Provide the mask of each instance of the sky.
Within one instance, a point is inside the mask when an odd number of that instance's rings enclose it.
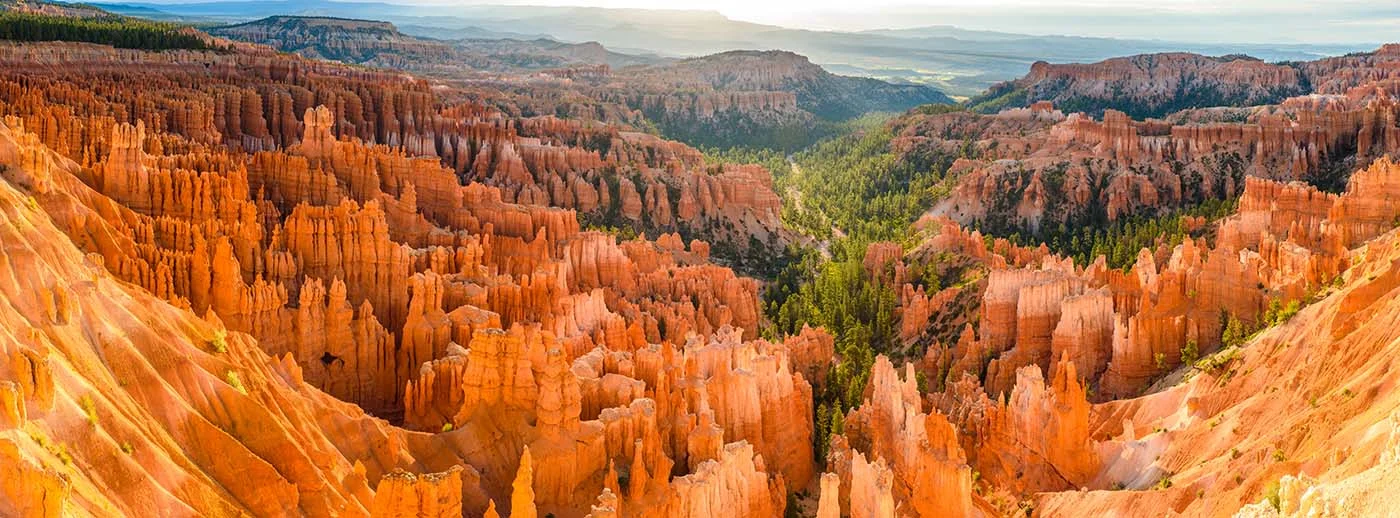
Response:
[[[716,10],[732,19],[799,28],[834,30],[859,30],[943,25],[1021,33],[1188,40],[1203,42],[1288,42],[1329,43],[1368,41],[1392,41],[1400,37],[1400,0],[1075,0],[1053,1],[1015,0],[536,0],[509,0],[484,2],[559,5],[579,5],[620,8],[662,8]],[[446,0],[390,0],[400,2],[476,3]]]
[[[1400,0],[1068,0],[1046,1],[1024,0],[349,0],[425,5],[526,5],[587,6],[616,8],[715,10],[732,19],[797,28],[828,30],[860,30],[945,25],[963,28],[1034,34],[1073,35],[1202,42],[1341,43],[1394,41],[1400,38]],[[201,0],[146,0],[157,2],[184,3]]]

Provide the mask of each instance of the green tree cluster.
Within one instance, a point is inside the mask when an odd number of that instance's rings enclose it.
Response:
[[[888,123],[888,116],[875,115],[852,120],[852,133],[824,141],[793,157],[797,165],[791,183],[802,195],[801,210],[816,213],[791,218],[797,222],[810,224],[797,229],[819,238],[831,238],[832,226],[853,237],[864,240],[901,240],[909,237],[909,225],[946,193],[951,181],[946,174],[957,155],[936,153],[930,156],[901,156],[890,148],[896,129]]]
[[[96,43],[122,48],[151,50],[188,49],[204,50],[210,48],[201,37],[195,34],[181,31],[181,27],[173,24],[154,22],[116,16],[92,18],[74,18],[11,12],[0,13],[0,39],[18,41],[62,41]]]
[[[1198,228],[1193,234],[1187,218],[1202,217],[1211,222],[1234,213],[1238,200],[1208,199],[1196,205],[1157,216],[1134,216],[1100,224],[1068,225],[1063,224],[1026,234],[1014,232],[1006,237],[1015,244],[1026,246],[1037,246],[1043,242],[1052,252],[1074,258],[1076,264],[1087,265],[1103,255],[1110,268],[1126,269],[1132,266],[1143,248],[1153,249],[1158,246],[1174,247],[1188,237],[1199,237],[1207,227]]]
[[[819,456],[823,456],[830,436],[840,432],[841,416],[860,403],[876,355],[890,351],[897,341],[894,312],[897,299],[894,291],[867,274],[863,264],[865,241],[843,240],[832,245],[833,258],[824,262],[816,253],[807,252],[782,271],[771,286],[765,311],[774,328],[769,332],[778,335],[796,334],[804,325],[823,327],[833,334],[840,362],[828,373],[826,388],[814,395],[817,427],[813,446]]]

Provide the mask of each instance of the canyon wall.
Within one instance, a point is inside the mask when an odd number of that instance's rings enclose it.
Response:
[[[582,128],[551,118],[513,120],[485,105],[444,103],[424,81],[260,53],[149,53],[75,44],[0,45],[0,62],[17,64],[0,75],[0,163],[10,216],[5,227],[16,243],[46,243],[46,250],[4,261],[12,292],[29,272],[68,268],[35,292],[10,297],[15,318],[48,320],[4,329],[67,327],[49,338],[12,340],[10,380],[38,380],[4,389],[10,451],[31,482],[5,486],[10,502],[49,502],[97,514],[131,514],[153,508],[198,514],[274,514],[288,508],[310,515],[530,515],[582,516],[593,508],[629,515],[704,514],[742,500],[749,517],[781,515],[788,494],[814,478],[811,375],[824,374],[833,360],[830,336],[817,329],[779,344],[758,340],[758,283],[709,262],[710,245],[672,233],[627,241],[581,228],[579,207],[610,195],[635,218],[731,221],[736,233],[769,232],[781,227],[767,172],[751,165],[706,172],[693,148],[623,132],[607,157],[574,145]],[[651,179],[631,202],[611,194],[600,170],[625,164]],[[132,477],[145,489],[108,493],[96,489]],[[152,87],[139,90],[111,87],[135,74]],[[674,196],[664,181],[693,182]]]

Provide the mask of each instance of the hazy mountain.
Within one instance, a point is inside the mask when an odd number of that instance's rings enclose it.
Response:
[[[181,4],[99,4],[120,14],[142,9],[145,17],[152,10],[193,21],[244,21],[280,14],[313,15],[394,21],[407,34],[437,38],[505,36],[519,38],[542,35],[568,42],[595,41],[615,51],[682,57],[707,55],[736,49],[793,51],[834,72],[926,84],[958,96],[976,95],[995,83],[1024,75],[1034,61],[1065,62],[1093,62],[1120,55],[1181,51],[1208,55],[1247,54],[1269,61],[1302,60],[1374,48],[1374,45],[1328,45],[1196,44],[1170,41],[1030,35],[935,26],[907,29],[843,32],[794,29],[733,20],[713,11],[481,5],[455,6],[421,6],[315,0],[254,2],[224,1]]]
[[[282,51],[315,58],[450,76],[459,76],[477,71],[514,71],[597,64],[619,67],[660,63],[662,58],[635,56],[610,51],[596,42],[568,43],[545,39],[483,38],[475,37],[449,40],[426,38],[404,34],[389,22],[327,17],[273,16],[250,22],[208,28],[211,34],[249,42],[269,45]]]

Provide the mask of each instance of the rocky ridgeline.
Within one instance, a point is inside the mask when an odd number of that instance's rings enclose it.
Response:
[[[1115,58],[1092,64],[1052,64],[1041,61],[1033,64],[1028,74],[1015,82],[1016,87],[1026,89],[1026,102],[1048,101],[1097,113],[1108,107],[1123,109],[1139,116],[1165,114],[1183,108],[1205,106],[1249,106],[1275,103],[1287,97],[1307,93],[1306,79],[1296,68],[1245,58],[1231,57],[1215,58],[1186,53],[1167,53]]]
[[[1395,66],[1400,50],[1394,43],[1370,52],[1295,63],[1268,63],[1246,56],[1211,57],[1185,53],[1148,54],[1115,58],[1088,64],[1053,64],[1037,61],[1023,78],[997,85],[973,104],[1026,106],[1047,100],[1070,111],[1082,111],[1098,116],[1108,109],[1123,111],[1136,118],[1160,117],[1183,109],[1223,106],[1241,107],[1276,104],[1290,97],[1309,94],[1344,94],[1354,87],[1370,83],[1392,83],[1400,77]]]
[[[136,102],[137,92],[118,89],[109,92],[111,102],[133,103],[139,113],[118,112],[150,129],[160,149],[177,153],[217,145],[254,153],[248,177],[254,190],[263,188],[284,214],[309,195],[324,203],[337,197],[322,185],[300,185],[317,180],[306,157],[260,156],[258,151],[288,148],[302,141],[305,112],[321,105],[314,153],[333,154],[334,165],[343,171],[375,160],[375,154],[395,157],[378,165],[415,179],[382,185],[392,194],[414,190],[426,207],[446,202],[444,186],[471,179],[496,188],[503,202],[565,207],[616,227],[631,226],[655,234],[680,231],[691,237],[730,241],[744,251],[752,241],[778,246],[791,236],[782,233],[778,201],[766,169],[729,166],[720,171],[708,171],[699,152],[681,144],[604,125],[544,117],[513,120],[501,112],[480,104],[456,104],[437,111],[430,84],[399,75],[346,68],[319,62],[253,54],[166,53],[160,55],[81,45],[9,46],[0,61],[16,65],[6,69],[29,78],[37,88],[63,90],[74,80],[109,81],[115,64],[129,60],[149,65],[152,88],[159,88],[149,101]],[[59,126],[50,114],[23,107],[23,115],[55,151],[90,162],[102,149],[80,150],[84,133],[110,133],[117,119],[92,107],[81,114],[93,116]],[[346,173],[369,175],[364,182],[340,180],[358,195],[366,195],[379,171]],[[23,87],[10,81],[5,104],[28,104]],[[350,138],[379,145],[335,147],[331,140]],[[70,76],[37,72],[49,66],[63,67]],[[289,169],[275,178],[265,180],[264,168]],[[166,132],[178,133],[185,140],[171,141]],[[205,86],[211,75],[221,80]]]
[[[1400,149],[1400,102],[1382,86],[1370,84],[1353,88],[1344,94],[1290,98],[1277,105],[1252,109],[1244,122],[1171,122],[1156,120],[1138,121],[1109,109],[1099,121],[1078,113],[1067,115],[1046,103],[985,116],[964,112],[940,115],[910,115],[903,118],[891,147],[906,157],[955,153],[970,141],[974,158],[956,159],[949,173],[958,178],[949,196],[936,204],[931,213],[1002,232],[1021,231],[1035,232],[1096,222],[1109,222],[1129,216],[1153,215],[1215,199],[1231,199],[1243,192],[1246,178],[1256,177],[1284,181],[1301,180],[1340,187],[1351,168]]]
[[[637,124],[640,114],[670,133],[693,142],[726,147],[763,140],[762,145],[793,144],[794,133],[820,119],[841,120],[874,111],[896,111],[927,103],[948,103],[952,100],[932,88],[830,74],[801,55],[779,51],[735,51],[675,61],[643,58],[610,52],[595,43],[567,44],[549,41],[485,40],[438,41],[404,35],[389,23],[331,18],[283,16],[211,29],[211,34],[315,58],[401,70],[427,75],[493,85],[515,97],[508,102],[527,112],[565,114],[578,118]],[[528,81],[531,88],[518,87]]]

